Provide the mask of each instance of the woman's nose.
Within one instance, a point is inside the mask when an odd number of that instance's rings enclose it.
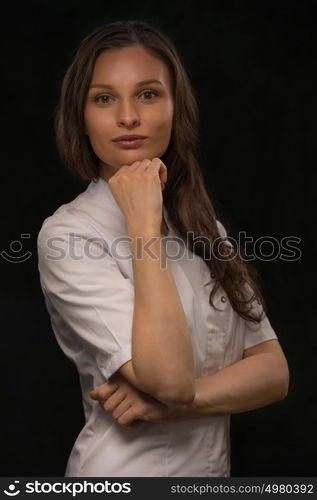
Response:
[[[132,103],[130,101],[126,101],[121,103],[119,107],[118,114],[118,123],[121,125],[129,126],[133,125],[137,125],[139,123],[140,119],[139,113],[136,106]]]

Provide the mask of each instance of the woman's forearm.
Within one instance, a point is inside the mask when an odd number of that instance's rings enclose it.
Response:
[[[195,397],[192,403],[186,406],[176,408],[169,406],[165,409],[167,420],[181,420],[189,418],[238,413],[255,409],[272,403],[282,399],[287,395],[288,387],[288,373],[287,364],[279,357],[272,354],[262,353],[241,360],[211,375],[195,379]]]
[[[133,268],[135,297],[132,336],[132,358],[135,375],[144,392],[154,395],[161,401],[179,404],[188,403],[194,399],[194,379],[192,346],[189,332],[184,312],[174,279],[169,269],[165,251],[160,235],[160,230],[146,231],[129,226],[129,235],[131,239],[131,248]]]

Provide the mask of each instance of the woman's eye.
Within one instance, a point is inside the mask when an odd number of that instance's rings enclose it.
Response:
[[[103,95],[99,96],[94,97],[94,101],[102,104],[109,104],[112,97],[108,95]],[[157,92],[153,91],[145,91],[140,94],[142,97],[143,95],[145,100],[152,100],[153,97],[157,96]]]
[[[140,95],[144,95],[153,94],[155,97],[157,94],[157,92],[153,91],[145,91]],[[149,100],[148,98],[145,100]]]
[[[93,99],[97,102],[99,102],[107,104],[110,101],[105,101],[105,99],[111,99],[110,96],[106,95],[101,95],[103,96],[98,96]]]

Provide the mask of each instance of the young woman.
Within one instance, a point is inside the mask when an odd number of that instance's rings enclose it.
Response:
[[[143,22],[125,21],[111,23],[96,30],[83,40],[64,78],[56,119],[57,142],[62,159],[83,178],[90,181],[87,189],[73,200],[61,206],[44,221],[38,237],[39,272],[43,292],[55,335],[62,350],[76,364],[80,378],[86,422],[74,445],[67,465],[66,476],[230,476],[230,414],[248,411],[285,398],[288,388],[288,367],[275,333],[266,315],[264,301],[251,271],[227,239],[225,229],[217,219],[195,157],[198,111],[193,92],[185,70],[171,41],[157,29]]]

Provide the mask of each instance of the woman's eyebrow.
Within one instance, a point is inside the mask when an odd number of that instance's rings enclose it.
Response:
[[[141,86],[153,83],[157,83],[161,85],[163,85],[162,82],[156,79],[152,79],[148,80],[144,80],[135,84],[135,87],[141,87]],[[101,84],[97,83],[90,86],[90,90],[92,88],[101,88],[113,90],[114,88],[114,87],[108,84]]]

